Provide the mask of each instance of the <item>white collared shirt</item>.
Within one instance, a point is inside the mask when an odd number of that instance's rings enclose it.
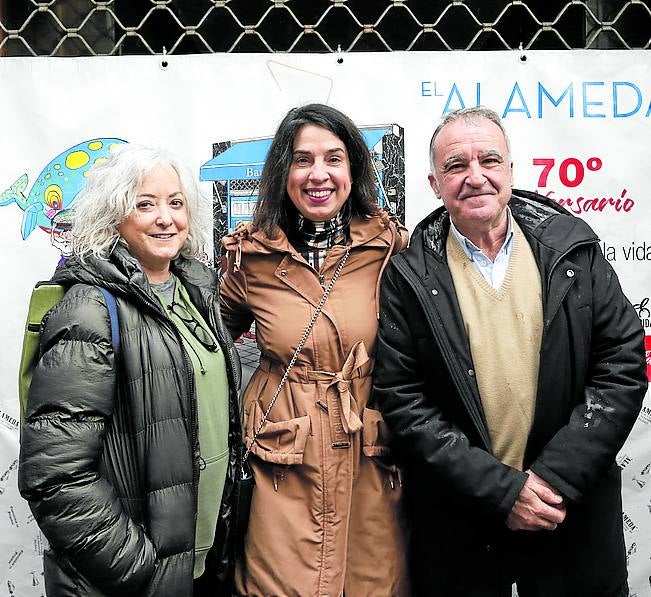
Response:
[[[500,288],[506,274],[509,263],[513,240],[513,230],[512,215],[507,205],[507,231],[504,243],[493,261],[492,261],[471,241],[466,237],[461,234],[452,221],[451,222],[450,229],[458,241],[462,249],[489,284],[496,289]]]

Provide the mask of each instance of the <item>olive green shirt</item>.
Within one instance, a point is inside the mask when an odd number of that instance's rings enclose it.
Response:
[[[212,339],[219,349],[213,353],[199,341],[180,317],[168,308],[172,301],[165,297],[165,291],[152,286],[156,295],[183,337],[184,348],[189,356],[193,367],[198,409],[199,433],[201,464],[199,483],[196,528],[194,578],[201,576],[205,569],[205,558],[213,544],[228,462],[228,435],[229,423],[228,400],[228,383],[224,356],[207,324],[190,300],[186,290],[177,279],[173,293],[174,302],[179,303],[185,308]],[[194,322],[189,324],[190,328],[196,329]]]

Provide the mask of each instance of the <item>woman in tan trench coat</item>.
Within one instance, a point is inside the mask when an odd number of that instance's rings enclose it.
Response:
[[[240,595],[347,596],[351,597],[409,595],[399,470],[392,464],[387,443],[388,433],[380,414],[369,402],[376,340],[379,278],[390,256],[406,244],[406,230],[396,225],[376,204],[375,180],[369,153],[362,136],[350,119],[331,107],[315,104],[291,110],[277,129],[263,172],[254,222],[240,226],[223,242],[229,251],[229,270],[221,286],[222,317],[234,338],[242,334],[255,319],[261,362],[244,393],[245,443],[250,446],[255,485],[244,555],[236,572],[236,587]],[[351,252],[256,442],[252,440],[303,332],[348,247]]]

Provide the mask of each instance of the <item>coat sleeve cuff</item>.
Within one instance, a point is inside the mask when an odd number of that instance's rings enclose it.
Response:
[[[500,519],[506,520],[512,509],[527,479],[527,474],[514,468],[512,472],[513,481],[509,489],[503,498],[499,506]]]
[[[558,492],[564,497],[571,501],[576,502],[581,502],[582,494],[569,484],[561,477],[539,460],[531,464],[530,469],[553,487]]]

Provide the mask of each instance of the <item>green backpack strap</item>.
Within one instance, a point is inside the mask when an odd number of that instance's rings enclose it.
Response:
[[[34,368],[39,358],[39,345],[42,320],[48,311],[63,298],[65,291],[63,286],[46,281],[37,283],[32,292],[29,304],[27,318],[25,326],[19,370],[19,387],[20,423],[22,428],[24,420],[27,398]]]
[[[34,369],[40,357],[40,338],[43,319],[48,312],[61,301],[65,293],[65,288],[58,284],[48,281],[37,283],[32,292],[30,300],[24,334],[19,370],[19,390],[20,424],[22,429],[25,418],[27,399]],[[102,287],[97,287],[102,293],[106,302],[109,314],[111,330],[111,340],[115,355],[119,354],[120,341],[116,299],[109,291]]]

